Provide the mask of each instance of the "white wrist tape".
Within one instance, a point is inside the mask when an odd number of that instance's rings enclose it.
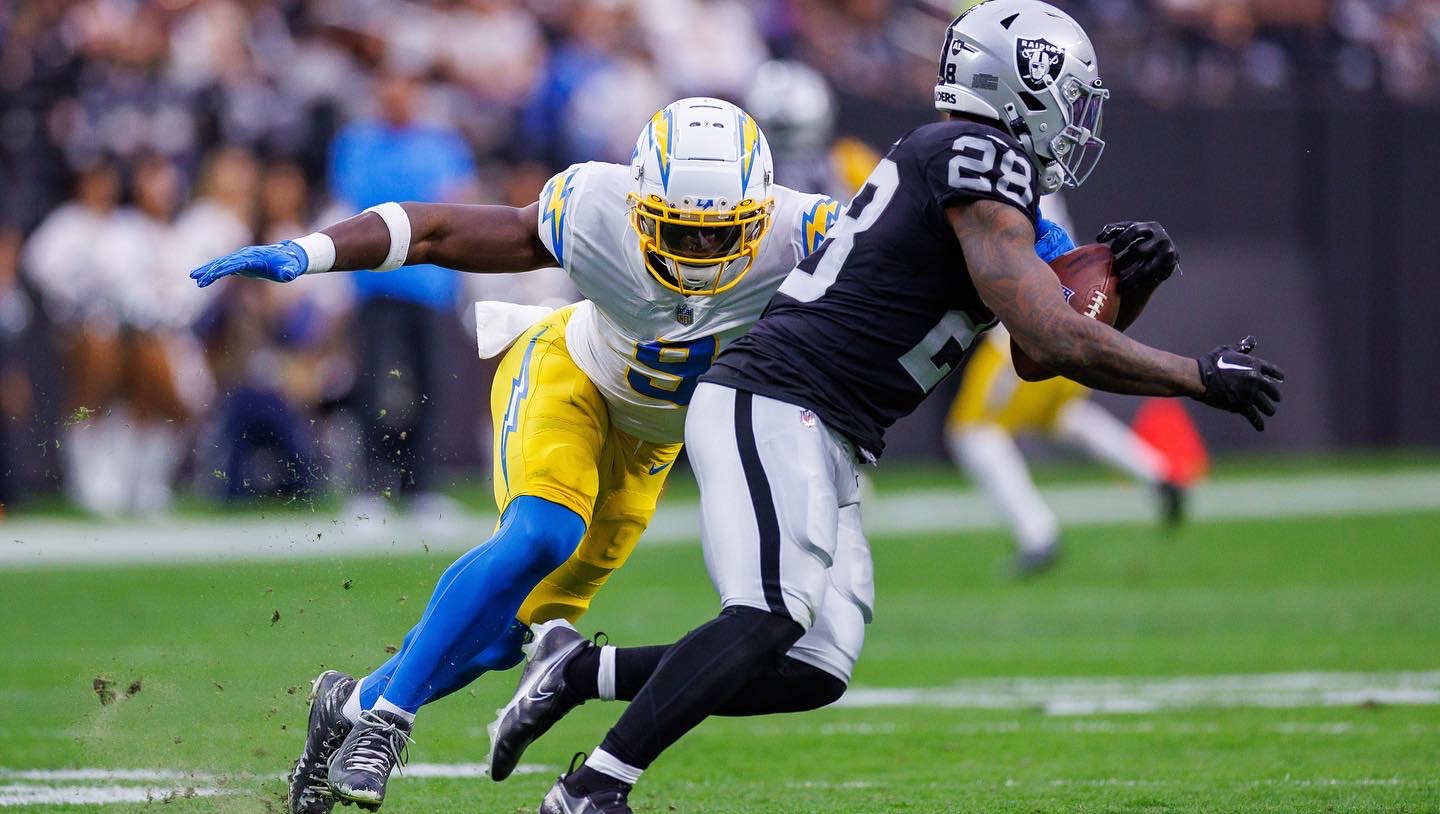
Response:
[[[336,249],[333,240],[327,235],[322,232],[314,232],[292,241],[303,250],[308,258],[308,264],[303,273],[324,273],[332,270],[336,256]]]
[[[385,260],[372,270],[376,271],[390,271],[404,266],[408,253],[411,240],[411,225],[408,215],[400,204],[393,202],[387,202],[369,208],[364,211],[377,213],[386,223],[390,237],[390,248]]]

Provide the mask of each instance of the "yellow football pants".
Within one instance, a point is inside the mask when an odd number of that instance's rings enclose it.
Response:
[[[998,328],[987,333],[964,370],[959,390],[947,416],[947,430],[952,433],[977,424],[997,425],[1012,434],[1027,432],[1053,432],[1062,407],[1074,400],[1088,396],[1089,390],[1082,385],[1059,376],[1038,382],[1025,382],[1015,374],[1010,356],[1008,335]]]
[[[612,572],[625,563],[652,517],[662,488],[682,443],[658,444],[641,441],[611,426],[606,402],[598,389],[570,358],[564,336],[573,307],[553,313],[522,334],[502,360],[491,388],[491,407],[495,425],[494,480],[496,504],[502,514],[514,498],[525,494],[567,506],[585,521],[587,530],[575,553],[536,587],[522,605],[517,618],[528,624],[562,618],[574,622],[587,611],[591,600]]]

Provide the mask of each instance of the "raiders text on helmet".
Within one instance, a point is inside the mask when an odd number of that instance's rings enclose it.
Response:
[[[1090,176],[1104,149],[1100,135],[1103,103],[1109,92],[1101,84],[1094,49],[1085,33],[1071,17],[1040,0],[986,0],[958,17],[949,27],[940,58],[935,97],[937,109],[996,120],[1023,144],[1041,171],[1041,191],[1048,194],[1063,185],[1078,186]]]
[[[638,186],[630,194],[631,224],[638,234],[648,270],[663,287],[685,295],[714,295],[734,287],[749,270],[771,222],[773,169],[770,151],[755,119],[734,105],[717,99],[699,97],[680,100],[657,112],[640,136],[630,165]]]

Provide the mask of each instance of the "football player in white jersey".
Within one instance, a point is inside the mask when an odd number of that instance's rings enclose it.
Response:
[[[516,665],[527,624],[579,618],[610,573],[625,562],[653,513],[659,493],[682,444],[685,412],[699,377],[722,348],[749,328],[794,265],[818,248],[840,211],[836,200],[774,185],[769,148],[755,120],[734,105],[715,99],[690,97],[663,108],[644,128],[629,166],[591,162],[573,166],[550,179],[537,202],[525,208],[391,202],[299,239],[238,250],[190,273],[202,288],[230,274],[287,282],[305,274],[344,270],[388,271],[408,264],[433,263],[469,273],[512,272],[560,265],[586,300],[551,313],[483,304],[482,344],[516,338],[498,369],[492,392],[495,498],[502,518],[493,537],[459,559],[442,575],[421,618],[394,657],[362,679],[329,670],[315,680],[307,741],[290,777],[289,810],[311,814],[330,811],[336,799],[378,809],[419,707],[463,687],[485,672]],[[818,623],[815,636],[796,645],[789,671],[842,691],[863,636],[863,592],[844,605],[844,637]]]

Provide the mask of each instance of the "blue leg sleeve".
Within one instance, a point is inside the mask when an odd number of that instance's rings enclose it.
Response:
[[[405,646],[361,686],[361,702],[368,709],[381,694],[391,703],[412,713],[428,702],[460,688],[491,668],[513,666],[523,628],[516,630],[515,616],[523,600],[538,583],[573,553],[586,530],[582,518],[566,507],[532,496],[523,496],[510,503],[493,538],[459,558],[443,573],[418,625],[406,637]]]
[[[429,704],[465,687],[485,673],[493,671],[505,671],[520,663],[524,656],[522,648],[528,627],[517,620],[513,620],[503,633],[466,665],[446,677],[450,680],[442,685],[435,686],[431,695],[422,704]],[[407,651],[418,627],[411,630],[400,650],[381,666],[362,680],[360,701],[361,709],[370,710],[385,691],[396,668]]]

